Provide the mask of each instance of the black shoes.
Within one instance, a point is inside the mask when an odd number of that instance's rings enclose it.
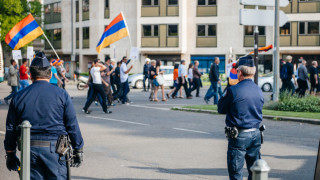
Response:
[[[86,114],[90,114],[91,112],[91,111],[83,109],[81,110]]]
[[[108,110],[103,112],[106,114],[111,114],[113,112]]]

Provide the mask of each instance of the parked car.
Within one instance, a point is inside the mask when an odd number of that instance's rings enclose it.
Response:
[[[129,86],[139,89],[142,89],[143,87],[143,74],[141,73],[137,74],[131,75],[128,77]],[[173,71],[174,67],[172,66],[161,66],[160,69],[165,71],[164,76],[165,82],[164,86],[167,87],[172,87],[173,85]],[[149,82],[146,81],[146,85],[148,85]]]
[[[273,88],[273,82],[274,78],[273,77],[273,73],[269,73],[263,76],[258,78],[258,85],[262,90],[264,92],[271,92]]]

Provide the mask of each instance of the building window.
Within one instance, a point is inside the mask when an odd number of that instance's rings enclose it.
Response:
[[[158,37],[159,33],[159,26],[157,25],[143,25],[143,36],[146,37]]]
[[[168,36],[178,36],[178,25],[168,25]]]
[[[142,0],[142,5],[145,6],[158,6],[159,4],[159,0]]]
[[[168,0],[168,5],[171,6],[177,6],[178,4],[178,0]]]
[[[79,22],[79,1],[75,1],[75,5],[76,17],[76,22]]]
[[[291,25],[291,23],[290,22],[286,23],[283,27],[280,27],[280,34],[283,35],[290,35],[291,31],[290,33]]]
[[[44,5],[44,10],[45,18],[44,16],[45,22],[45,24],[47,24],[61,22],[61,2],[57,2],[59,3],[55,3]]]
[[[216,36],[216,25],[199,25],[197,26],[198,30],[197,36],[202,37]]]
[[[299,34],[302,35],[319,35],[319,22],[299,22]]]
[[[79,43],[80,37],[79,32],[79,28],[76,28],[76,49],[79,49]]]
[[[89,0],[82,0],[82,20],[84,21],[89,20]]]
[[[109,9],[109,0],[105,0],[105,9]]]
[[[255,27],[253,26],[244,26],[245,35],[247,36],[254,35],[254,31]],[[259,34],[260,36],[264,36],[265,34],[265,27],[263,26],[258,26]]]
[[[198,0],[198,4],[199,6],[212,5],[210,6],[215,5],[216,5],[216,0]]]
[[[90,34],[89,27],[83,27],[83,48],[89,48],[90,47],[89,44]]]

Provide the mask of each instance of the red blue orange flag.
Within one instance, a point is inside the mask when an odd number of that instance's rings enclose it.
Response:
[[[239,81],[238,80],[237,69],[234,67],[236,67],[236,63],[233,63],[232,66],[233,66],[231,70],[230,69],[229,79],[229,83],[232,87],[232,85],[236,85]]]
[[[100,55],[101,50],[105,47],[106,47],[115,42],[127,36],[129,36],[129,32],[123,15],[122,12],[106,27],[106,28],[96,48],[97,51]]]
[[[29,43],[38,37],[43,34],[43,32],[41,28],[35,20],[31,14],[29,14],[29,15],[14,26],[8,33],[5,38],[5,41],[12,49],[17,50]]]

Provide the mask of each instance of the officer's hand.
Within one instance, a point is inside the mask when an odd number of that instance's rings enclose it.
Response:
[[[83,150],[81,149],[77,149],[79,150],[74,150],[74,156],[73,160],[72,167],[79,167],[81,164],[83,160]]]
[[[7,152],[6,159],[6,165],[9,171],[13,170],[14,171],[18,171],[20,164],[20,162],[17,156],[16,157],[16,153],[15,151],[13,152]]]

